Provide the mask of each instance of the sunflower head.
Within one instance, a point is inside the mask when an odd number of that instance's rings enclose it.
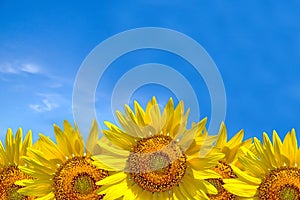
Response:
[[[0,199],[32,199],[24,195],[19,194],[18,191],[21,187],[15,184],[16,181],[27,179],[31,179],[31,177],[24,173],[20,171],[18,167],[24,165],[24,161],[21,157],[27,155],[27,148],[32,147],[32,135],[30,130],[26,135],[23,142],[22,130],[23,129],[19,128],[14,138],[11,128],[10,130],[9,128],[6,135],[5,148],[0,140]]]
[[[99,143],[100,148],[108,155],[111,156],[109,151],[106,149],[113,149],[117,151],[122,149],[127,151],[126,157],[130,154],[130,160],[136,160],[137,157],[141,158],[142,155],[148,158],[142,158],[151,160],[151,166],[164,168],[175,160],[183,156],[184,152],[192,145],[199,147],[206,141],[207,143],[211,144],[214,138],[208,136],[205,128],[206,118],[197,124],[193,123],[189,136],[183,137],[184,133],[188,131],[186,128],[189,110],[184,113],[184,104],[182,100],[175,108],[172,98],[170,98],[162,112],[154,96],[148,103],[145,110],[144,110],[137,101],[134,101],[134,107],[133,111],[128,105],[125,105],[125,112],[124,114],[119,111],[116,111],[121,128],[109,122],[105,122],[105,123],[109,130],[103,130],[104,136]],[[108,166],[112,167],[116,170],[128,170],[131,172],[137,172],[135,168],[132,165],[128,166],[130,162],[114,165],[114,161],[109,159],[103,159],[102,161]],[[175,148],[173,155],[165,155],[167,150],[171,148]],[[152,171],[157,169],[139,168],[139,172]],[[193,148],[194,152],[198,152],[200,148]],[[196,137],[196,135],[201,136],[202,137]],[[207,147],[210,145],[202,145]]]
[[[106,153],[101,155],[97,155],[93,157],[96,161],[94,162],[95,166],[109,170],[115,173],[99,182],[103,187],[99,189],[99,194],[106,194],[108,198],[118,198],[124,195],[124,198],[138,198],[141,192],[144,198],[163,198],[161,199],[174,198],[180,199],[187,198],[193,199],[204,198],[208,198],[206,193],[216,193],[217,191],[212,184],[205,180],[206,177],[218,178],[222,177],[211,169],[223,157],[223,153],[210,152],[210,145],[214,142],[214,137],[209,137],[205,129],[206,119],[192,125],[190,129],[186,128],[187,123],[188,111],[184,113],[184,106],[182,100],[175,108],[171,98],[161,112],[155,97],[147,105],[145,110],[135,101],[133,110],[127,105],[125,105],[125,115],[118,111],[117,114],[121,128],[111,123],[105,122],[109,130],[103,130],[104,135],[109,141],[109,143],[98,143],[101,148],[105,149]],[[204,148],[208,153],[201,157],[199,151]],[[119,193],[114,191],[119,189]]]
[[[96,168],[92,163],[91,152],[95,150],[92,146],[87,152],[85,149],[84,142],[80,133],[77,127],[73,128],[68,121],[64,121],[64,130],[60,129],[57,125],[54,125],[54,130],[56,141],[56,143],[49,138],[41,134],[38,143],[38,149],[30,149],[29,152],[32,157],[25,157],[24,159],[27,165],[19,168],[25,173],[35,178],[32,180],[25,180],[17,182],[20,186],[24,186],[24,188],[20,189],[18,193],[34,196],[52,199],[54,198],[58,200],[63,199],[102,199],[104,195],[99,195],[95,193],[101,186],[95,184],[97,182],[108,176],[108,171]],[[88,144],[91,145],[95,143],[90,138],[98,140],[98,134],[97,123],[94,121],[90,132]],[[37,188],[34,190],[31,188]]]
[[[244,197],[255,197],[259,199],[268,199],[281,200],[300,199],[300,171],[299,167],[300,161],[300,151],[297,142],[295,131],[293,128],[292,131],[286,134],[286,135],[282,143],[276,131],[273,132],[273,143],[265,132],[263,136],[263,142],[261,142],[256,138],[254,138],[254,143],[255,151],[248,150],[243,148],[245,155],[240,157],[239,160],[243,166],[244,172],[238,168],[234,167],[233,168],[238,177],[236,180],[224,180],[226,189],[239,196]]]

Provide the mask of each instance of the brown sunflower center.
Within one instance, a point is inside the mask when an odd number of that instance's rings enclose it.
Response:
[[[162,135],[156,135],[151,137],[139,140],[132,150],[132,153],[127,161],[130,175],[134,182],[144,189],[148,191],[153,192],[167,191],[178,185],[180,181],[183,177],[185,173],[187,165],[186,162],[186,157],[178,144],[171,137]]]
[[[22,195],[17,192],[17,191],[22,187],[14,184],[17,180],[31,179],[31,177],[20,171],[17,166],[10,166],[3,168],[0,172],[0,199],[17,200],[26,200],[35,199],[32,197],[30,197]]]
[[[74,157],[66,161],[63,165],[59,167],[53,179],[54,190],[55,196],[57,200],[70,199],[88,199],[97,200],[102,199],[104,195],[97,195],[96,192],[101,186],[96,185],[96,181],[97,182],[108,176],[108,172],[104,170],[99,169],[92,165],[92,159],[88,157]]]
[[[282,168],[275,169],[269,172],[263,179],[258,189],[258,193],[259,199],[266,200],[264,199],[285,200],[299,200],[300,198],[300,169],[293,167],[280,167]]]
[[[219,161],[218,165],[211,170],[213,170],[222,176],[222,178],[216,179],[207,179],[207,181],[214,185],[218,192],[217,194],[208,194],[209,198],[212,200],[230,200],[237,199],[237,196],[231,193],[224,189],[223,185],[224,183],[222,179],[235,178],[237,178],[236,174],[234,172],[231,167],[227,163],[220,161]]]

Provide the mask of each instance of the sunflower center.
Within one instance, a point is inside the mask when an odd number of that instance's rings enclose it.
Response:
[[[280,199],[286,200],[290,200],[299,199],[299,189],[294,187],[295,186],[286,185],[286,186],[282,188],[279,192],[279,195]]]
[[[78,176],[74,178],[74,191],[79,193],[82,194],[88,194],[92,192],[93,191],[94,181],[91,177],[85,174],[81,174],[83,175],[78,175]]]
[[[265,200],[263,199],[285,200],[299,200],[300,198],[300,169],[293,167],[280,167],[282,168],[275,169],[269,172],[263,179],[258,189],[258,193],[259,199]]]
[[[58,169],[53,179],[53,182],[55,197],[57,200],[70,199],[90,199],[95,200],[102,199],[105,195],[97,195],[96,192],[101,186],[96,185],[96,181],[97,182],[108,176],[108,172],[104,170],[99,169],[92,165],[92,158],[83,156],[81,157],[74,157],[68,160],[62,165]]]
[[[237,199],[237,196],[231,193],[224,189],[223,184],[224,184],[223,180],[221,179],[235,178],[237,178],[236,174],[234,172],[231,167],[227,163],[220,161],[219,161],[218,165],[211,170],[213,170],[222,176],[222,178],[216,179],[207,179],[207,181],[211,183],[218,191],[218,193],[216,194],[207,194],[211,200],[232,199]]]
[[[144,189],[148,191],[153,192],[167,191],[178,185],[180,181],[183,177],[185,173],[187,165],[186,162],[186,157],[180,147],[171,137],[162,135],[156,135],[151,137],[142,139],[138,141],[136,145],[133,147],[132,152],[127,162],[130,175],[134,182]]]
[[[166,154],[158,153],[154,153],[150,155],[150,168],[154,170],[155,171],[159,172],[163,172],[166,167],[167,165],[168,167],[169,161],[169,160]]]
[[[7,195],[8,199],[21,200],[23,199],[23,196],[17,192],[19,188],[20,187],[14,186],[16,187],[12,187],[8,190]]]
[[[31,179],[31,177],[20,171],[17,166],[10,166],[3,168],[0,172],[0,199],[17,200],[26,200],[33,199],[33,197],[30,197],[22,195],[17,192],[21,187],[14,184],[16,181],[26,179]]]

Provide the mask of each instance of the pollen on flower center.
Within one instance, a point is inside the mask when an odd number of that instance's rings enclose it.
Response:
[[[74,178],[73,183],[74,191],[79,193],[82,194],[87,194],[91,193],[94,189],[94,182],[95,182],[88,174],[84,173],[85,174],[80,174],[76,177]]]
[[[25,174],[19,170],[17,166],[10,166],[3,168],[0,172],[0,199],[4,199],[25,200],[33,199],[35,198],[25,196],[20,194],[16,191],[22,187],[14,184],[14,183],[19,180],[27,179],[31,179],[31,177]]]
[[[96,181],[97,182],[108,176],[108,172],[104,170],[98,169],[92,165],[92,159],[88,157],[83,156],[81,157],[75,157],[71,159],[66,161],[57,171],[53,179],[54,183],[54,188],[55,198],[59,200],[66,199],[93,199],[99,200],[97,199],[102,199],[104,195],[97,195],[96,192],[101,186],[96,185]]]
[[[300,198],[300,169],[293,167],[280,167],[282,168],[275,169],[273,170],[264,177],[258,189],[258,193],[259,199],[266,200],[264,199],[285,200],[299,200]]]
[[[284,200],[286,199],[290,199],[294,200],[295,199],[299,199],[299,195],[300,193],[299,188],[294,187],[296,186],[290,185],[285,185],[285,187],[284,185],[280,191],[279,190],[279,195],[277,196],[281,197],[279,198]]]
[[[27,199],[27,198],[17,192],[21,187],[19,186],[14,185],[8,189],[7,194],[7,199],[20,200]]]
[[[186,156],[182,151],[180,147],[171,137],[163,135],[157,135],[139,140],[132,150],[132,153],[127,161],[130,175],[134,182],[144,189],[148,191],[153,192],[167,191],[178,185],[180,181],[183,177],[185,173],[187,165],[186,162]]]
[[[153,171],[162,172],[168,165],[170,161],[167,155],[162,153],[152,153],[150,156],[150,160],[149,158],[150,164],[150,169],[153,169]]]

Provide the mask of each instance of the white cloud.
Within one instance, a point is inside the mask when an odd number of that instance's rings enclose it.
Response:
[[[43,78],[42,82],[43,86],[45,86],[51,88],[60,88],[66,86],[72,86],[74,81],[73,78],[61,77],[56,74],[54,75],[50,73],[49,72],[45,67],[42,67],[32,62],[23,62],[16,61],[12,62],[0,63],[0,75],[1,80],[8,82],[9,81],[14,81],[15,79],[16,78],[10,75],[17,75],[23,77],[28,77],[31,75],[35,75],[41,77],[39,78]]]
[[[20,69],[21,71],[33,74],[39,73],[41,72],[40,68],[36,65],[32,64],[24,64]]]
[[[59,95],[53,94],[47,94],[39,93],[36,95],[43,97],[41,101],[41,103],[35,104],[30,104],[29,107],[30,108],[36,112],[48,112],[53,110],[54,109],[59,107],[59,103],[58,105],[59,99]]]
[[[29,107],[33,110],[37,112],[47,112],[52,110],[58,107],[59,107],[59,105],[53,102],[51,102],[47,99],[43,99],[41,104],[30,104]]]
[[[65,97],[65,95],[63,95],[56,93],[38,93],[34,94],[39,97],[38,98],[40,102],[36,102],[29,105],[29,108],[36,112],[40,112],[38,113],[45,112],[49,112],[55,109],[60,107],[63,109],[71,109],[71,104],[70,100]]]
[[[1,64],[0,67],[0,72],[4,74],[20,74],[25,73],[36,74],[41,73],[41,68],[38,66],[34,64],[30,63],[22,63],[16,62],[14,63],[9,63]]]

